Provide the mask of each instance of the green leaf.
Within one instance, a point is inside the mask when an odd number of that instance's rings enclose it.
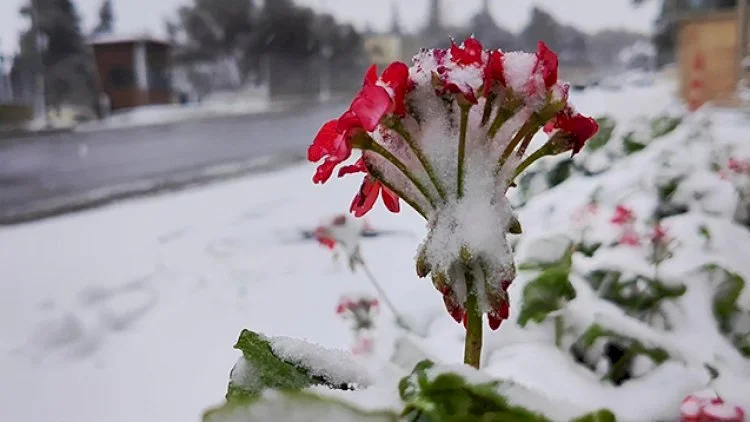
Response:
[[[713,305],[713,312],[716,319],[722,332],[726,334],[732,332],[732,322],[734,318],[740,310],[737,302],[745,286],[745,281],[739,274],[731,272],[717,266],[712,266],[712,269],[719,271],[721,279],[714,294]]]
[[[523,328],[530,320],[539,323],[545,320],[548,314],[561,308],[563,300],[573,300],[576,296],[576,292],[569,280],[570,266],[566,265],[562,265],[545,269],[537,278],[530,282],[524,287],[523,294],[522,308],[518,318],[518,322]]]
[[[670,133],[678,127],[682,123],[682,118],[677,117],[665,116],[660,116],[655,118],[650,122],[651,126],[651,133],[652,139],[658,138]]]
[[[346,422],[395,422],[399,420],[398,414],[388,411],[365,411],[345,402],[307,392],[285,391],[254,398],[236,399],[218,408],[207,411],[203,417],[203,422],[263,422],[270,421],[299,422],[332,420]]]
[[[605,409],[599,410],[577,418],[570,422],[616,422],[616,418],[614,414],[610,411]]]
[[[635,132],[629,132],[624,136],[623,140],[623,144],[626,154],[629,155],[642,150],[646,148],[646,144],[637,141]]]
[[[332,384],[322,377],[312,375],[304,368],[283,360],[275,355],[268,340],[261,335],[248,330],[243,330],[234,348],[242,351],[244,360],[239,362],[233,370],[227,393],[227,399],[256,396],[266,389],[289,390],[300,390],[313,385],[326,385],[335,389],[348,389],[347,386],[336,385]]]
[[[551,188],[556,186],[562,183],[570,177],[572,172],[572,169],[574,161],[571,159],[564,159],[555,164],[553,168],[548,171],[546,177],[548,185]]]
[[[590,139],[586,143],[586,148],[592,151],[598,150],[606,145],[611,138],[616,125],[615,120],[609,116],[601,116],[595,119],[599,126],[598,132]]]
[[[410,375],[401,380],[399,388],[402,399],[406,402],[402,415],[403,419],[407,421],[433,422],[474,421],[502,422],[506,421],[531,422],[548,422],[548,418],[518,406],[511,405],[499,392],[502,381],[471,384],[462,376],[451,372],[428,375],[427,371],[434,368],[431,361],[423,361],[418,364]]]

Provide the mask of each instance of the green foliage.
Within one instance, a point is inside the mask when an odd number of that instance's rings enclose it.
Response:
[[[203,422],[260,422],[273,421],[296,422],[319,421],[329,420],[359,422],[395,422],[400,419],[395,413],[386,411],[375,412],[362,410],[352,405],[330,397],[321,396],[310,392],[296,391],[285,391],[267,396],[234,400],[220,407],[208,411],[204,414]]]
[[[576,296],[576,292],[569,280],[569,276],[572,266],[572,258],[573,248],[570,248],[558,262],[551,264],[545,264],[541,273],[533,280],[526,284],[523,291],[523,298],[521,311],[518,318],[518,322],[523,328],[530,320],[539,323],[544,321],[549,313],[559,310],[566,300],[573,300]]]
[[[501,382],[497,381],[474,385],[467,382],[462,376],[452,373],[446,373],[429,376],[427,372],[435,365],[429,361],[421,361],[410,374],[399,382],[399,394],[406,404],[401,416],[407,421],[431,422],[452,421],[473,421],[478,420],[492,422],[516,421],[521,422],[548,422],[547,418],[520,407],[510,405],[498,392]]]
[[[642,150],[646,147],[646,144],[639,141],[636,132],[628,132],[623,139],[623,145],[626,155],[629,155]]]
[[[584,277],[594,290],[598,292],[600,297],[615,304],[632,315],[639,316],[658,311],[658,307],[662,301],[681,297],[687,290],[685,285],[670,286],[653,279],[641,276],[623,279],[623,274],[619,271],[600,269],[591,272]]]
[[[310,375],[306,369],[285,361],[275,355],[268,341],[257,333],[247,330],[243,330],[234,348],[242,351],[248,372],[247,376],[248,381],[239,383],[230,381],[227,394],[227,400],[257,396],[265,389],[287,390],[298,391],[312,385],[326,385],[332,388],[341,389],[346,389],[346,386],[333,385],[322,377]],[[241,379],[243,376],[234,376],[233,379]],[[236,371],[244,368],[235,368]]]
[[[571,176],[574,161],[571,159],[564,159],[555,164],[555,166],[547,172],[546,177],[548,185],[551,188],[556,186],[562,183],[566,180]]]
[[[670,356],[664,349],[656,347],[648,347],[639,341],[630,337],[619,334],[611,330],[606,329],[597,324],[593,324],[586,330],[577,343],[585,349],[592,347],[599,339],[607,339],[611,344],[615,345],[624,352],[612,362],[610,369],[603,379],[612,381],[613,383],[618,384],[629,378],[629,372],[636,357],[642,355],[652,360],[655,364],[659,365],[668,360]]]
[[[512,405],[500,392],[504,383],[503,381],[493,381],[471,384],[463,376],[453,373],[427,373],[435,367],[431,361],[425,360],[417,364],[410,375],[402,379],[399,384],[399,395],[406,405],[402,413],[403,420],[414,422],[470,422],[474,421],[495,422],[549,422],[548,418],[519,406]],[[615,422],[614,415],[607,410],[600,410],[577,418],[571,422]]]
[[[729,334],[733,328],[733,320],[741,311],[737,302],[745,286],[745,281],[740,275],[729,271],[715,264],[711,264],[704,267],[704,271],[717,277],[718,284],[713,299],[713,314],[721,331],[725,334]]]
[[[591,139],[586,142],[586,148],[593,151],[603,148],[610,140],[616,126],[615,120],[609,116],[601,116],[596,118],[596,120],[599,125],[599,130]]]
[[[663,115],[652,119],[650,123],[651,127],[651,135],[653,139],[663,136],[670,133],[678,127],[682,123],[682,118],[678,117],[674,117]]]

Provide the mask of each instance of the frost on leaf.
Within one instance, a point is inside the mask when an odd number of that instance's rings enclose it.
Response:
[[[308,392],[286,392],[270,391],[260,397],[231,402],[219,408],[208,411],[204,416],[203,422],[260,422],[274,421],[295,422],[323,421],[338,422],[395,422],[399,420],[397,415],[387,411],[377,412],[361,410],[350,404],[328,397],[324,397]]]
[[[324,385],[338,389],[349,389],[354,385],[365,384],[369,381],[364,371],[360,368],[342,351],[329,350],[322,347],[299,340],[283,338],[268,338],[248,330],[244,330],[234,348],[242,351],[243,355],[231,371],[227,399],[256,396],[266,389],[290,390],[297,391],[313,385]]]

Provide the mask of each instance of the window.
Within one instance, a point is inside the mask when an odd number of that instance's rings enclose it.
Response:
[[[131,87],[134,83],[134,77],[133,73],[130,69],[124,68],[111,68],[109,74],[109,78],[110,82],[114,87],[119,88],[126,88]]]
[[[149,73],[149,89],[152,90],[166,91],[170,90],[170,79],[168,74],[164,70],[160,69],[156,69],[152,68]]]

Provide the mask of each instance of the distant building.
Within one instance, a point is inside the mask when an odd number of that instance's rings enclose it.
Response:
[[[701,104],[708,101],[732,104],[737,102],[737,86],[746,76],[740,65],[744,55],[748,51],[746,35],[748,31],[748,19],[741,18],[736,0],[664,0],[662,12],[658,21],[655,42],[657,49],[657,59],[660,65],[673,62],[677,65],[681,95],[685,101],[694,104]]]
[[[168,42],[147,35],[123,36],[112,34],[102,34],[89,41],[93,48],[100,92],[105,95],[110,110],[114,110],[156,104],[169,104],[172,100],[170,52],[171,48]]]

